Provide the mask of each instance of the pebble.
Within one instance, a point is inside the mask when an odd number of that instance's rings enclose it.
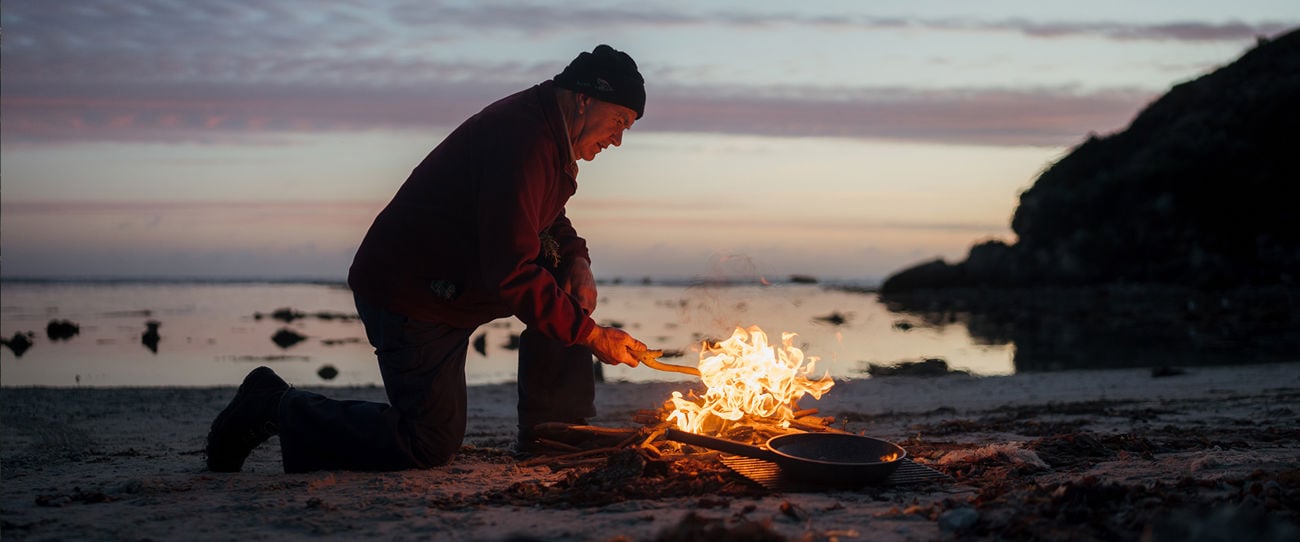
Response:
[[[941,514],[938,520],[938,525],[942,531],[957,532],[967,529],[975,524],[979,518],[979,513],[973,508],[963,507],[950,510]]]

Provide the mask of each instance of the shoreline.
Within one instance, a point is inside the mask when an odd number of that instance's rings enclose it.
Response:
[[[945,382],[960,382],[966,391],[985,385],[994,388],[1000,387],[999,382],[1023,382],[1022,386],[1042,386],[1045,393],[1065,394],[1064,398],[1043,397],[1052,401],[1077,399],[1091,393],[1105,393],[1101,388],[1083,383],[1073,386],[1064,382],[1082,376],[1084,382],[1099,381],[1120,397],[1145,397],[1154,389],[1182,394],[1194,392],[1194,388],[1215,382],[1248,384],[1271,375],[1293,375],[1300,383],[1300,361],[1268,363],[1249,363],[1234,365],[1179,366],[1175,374],[1154,376],[1151,367],[1115,368],[1103,367],[1024,372],[1002,375],[974,375],[955,370],[943,375],[907,375],[871,376],[863,373],[861,377],[835,377],[835,386],[820,402],[824,405],[858,408],[867,408],[876,405],[839,397],[844,390],[870,386],[892,387],[898,385],[929,387]],[[227,385],[158,385],[98,386],[0,385],[0,392],[29,390],[78,392],[147,391],[170,392],[233,392],[238,386],[237,382]],[[597,404],[602,402],[602,391],[609,392],[611,396],[623,395],[623,388],[654,388],[685,389],[698,381],[684,378],[675,380],[633,381],[620,380],[597,382]],[[354,394],[363,397],[383,395],[383,385],[298,385],[288,382],[295,387],[329,396]],[[467,390],[505,388],[513,392],[516,380],[467,384]],[[944,397],[959,402],[980,400],[962,393]],[[999,397],[1019,404],[1024,398],[1013,396]],[[1237,373],[1233,378],[1223,378],[1223,373]],[[803,402],[818,402],[811,398],[804,398]],[[1031,393],[1028,398],[1038,398],[1038,394]]]

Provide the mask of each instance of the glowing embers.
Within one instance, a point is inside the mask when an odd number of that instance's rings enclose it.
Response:
[[[783,333],[781,346],[768,345],[768,336],[755,325],[747,329],[737,328],[729,339],[713,344],[705,343],[701,351],[699,367],[702,381],[708,388],[702,397],[673,392],[666,420],[674,422],[678,429],[706,435],[722,435],[735,425],[751,422],[787,427],[795,417],[794,403],[806,394],[818,399],[835,384],[828,373],[816,380],[811,380],[817,358],[812,356],[805,358],[803,352],[793,345],[794,333]]]

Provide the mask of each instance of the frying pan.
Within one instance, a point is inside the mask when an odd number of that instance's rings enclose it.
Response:
[[[797,481],[832,487],[853,488],[882,481],[890,476],[906,456],[906,451],[899,445],[879,439],[849,434],[827,433],[795,433],[773,437],[762,447],[668,428],[665,435],[670,440],[690,444],[728,453],[768,461],[778,465],[783,474]]]

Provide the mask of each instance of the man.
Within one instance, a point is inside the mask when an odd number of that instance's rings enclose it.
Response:
[[[576,191],[577,159],[589,161],[608,146],[620,146],[623,134],[645,111],[644,81],[631,57],[607,45],[582,53],[556,77],[496,102],[464,122],[423,160],[372,224],[355,257],[348,279],[369,340],[374,347],[390,404],[336,400],[292,388],[265,366],[250,372],[229,406],[213,421],[206,450],[208,466],[212,471],[238,471],[253,448],[278,432],[286,473],[319,470],[391,470],[448,464],[461,445],[466,428],[466,388],[464,372],[469,339],[479,325],[513,314],[526,325],[519,342],[518,406],[521,444],[527,444],[536,423],[559,421],[578,423],[595,414],[591,354],[604,363],[634,365],[646,346],[621,330],[599,326],[590,317],[598,298],[586,245],[565,215],[565,203]]]

